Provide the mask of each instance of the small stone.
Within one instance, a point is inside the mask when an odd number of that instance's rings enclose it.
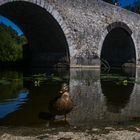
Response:
[[[89,132],[88,128],[87,130],[86,128],[85,132]]]
[[[110,127],[105,127],[105,130],[116,130],[114,128]]]
[[[96,128],[92,128],[92,131],[95,132],[99,131],[100,130]]]
[[[140,131],[140,128],[136,127],[133,127],[138,131]]]
[[[53,131],[57,129],[53,128],[51,130]]]

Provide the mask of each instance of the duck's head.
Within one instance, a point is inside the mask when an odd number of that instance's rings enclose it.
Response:
[[[63,83],[61,88],[60,93],[62,94],[69,91],[68,85],[65,83]]]

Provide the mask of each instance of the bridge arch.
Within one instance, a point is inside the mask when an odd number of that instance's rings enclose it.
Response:
[[[69,66],[70,64],[70,56],[73,44],[73,41],[71,33],[69,28],[59,12],[54,7],[54,6],[44,0],[2,0],[4,1],[0,1],[0,15],[1,15],[11,20],[21,28],[28,40],[29,44],[28,44],[24,46],[25,53],[27,50],[30,56],[29,60],[31,60],[31,65],[34,66]],[[25,56],[27,58],[26,53]]]
[[[99,54],[101,61],[105,61],[108,62],[111,67],[121,66],[127,63],[134,63],[136,64],[137,57],[135,43],[134,44],[133,33],[132,31],[125,23],[121,22],[115,22],[107,26],[106,30],[103,35],[104,36],[104,40],[103,37],[100,45],[101,45],[99,50],[100,50]]]

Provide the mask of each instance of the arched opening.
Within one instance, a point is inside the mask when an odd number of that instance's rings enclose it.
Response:
[[[125,29],[126,28],[121,27],[117,27],[112,29],[111,29],[105,39],[102,47],[101,56],[102,66],[106,65],[105,63],[111,67],[120,67],[128,64],[130,66],[129,64],[135,64],[136,62],[136,55],[135,48],[130,32]]]
[[[11,20],[17,25],[19,26],[27,38],[28,40],[28,44],[24,45],[23,48],[23,54],[24,64],[27,65],[34,67],[68,67],[70,63],[68,45],[64,34],[59,24],[52,15],[43,8],[37,5],[30,2],[20,1],[16,1],[12,2],[9,2],[4,4],[0,6],[0,15],[6,17]]]

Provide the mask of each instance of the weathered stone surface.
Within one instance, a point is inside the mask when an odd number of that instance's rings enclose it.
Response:
[[[34,137],[26,136],[27,137],[19,136],[15,136],[5,133],[0,137],[0,140],[18,140],[16,139],[21,140],[38,140]]]
[[[136,51],[136,63],[139,64],[140,62],[140,39],[139,41],[140,33],[140,16],[134,13],[128,11],[117,6],[111,5],[104,2],[100,0],[44,0],[21,0],[23,1],[30,2],[39,6],[45,9],[46,9],[46,11],[52,15],[54,19],[58,22],[63,31],[67,41],[68,45],[68,49],[70,56],[70,66],[72,67],[76,65],[80,66],[83,65],[89,65],[91,66],[100,65],[100,59],[103,42],[104,42],[105,38],[110,30],[116,28],[116,27],[120,27],[127,31],[129,34],[130,32],[134,43]],[[0,5],[4,5],[5,3],[12,2],[12,0],[1,0]],[[27,31],[28,33],[27,27],[23,27],[25,28],[25,32]],[[19,0],[13,0],[16,1],[21,1]],[[18,9],[16,12],[18,13]],[[21,25],[21,27],[23,26],[25,25]],[[35,61],[37,62],[36,58]],[[34,32],[34,30],[31,31]],[[46,61],[43,62],[46,63]],[[22,16],[24,15],[19,15]],[[35,51],[34,49],[33,52]]]
[[[126,130],[121,130],[123,131],[110,131],[109,133],[105,134],[104,134],[101,132],[98,134],[82,132],[59,132],[55,134],[44,134],[37,136],[15,136],[10,134],[4,133],[1,137],[0,135],[0,140],[139,140],[140,138],[140,134],[137,132],[130,131]]]

